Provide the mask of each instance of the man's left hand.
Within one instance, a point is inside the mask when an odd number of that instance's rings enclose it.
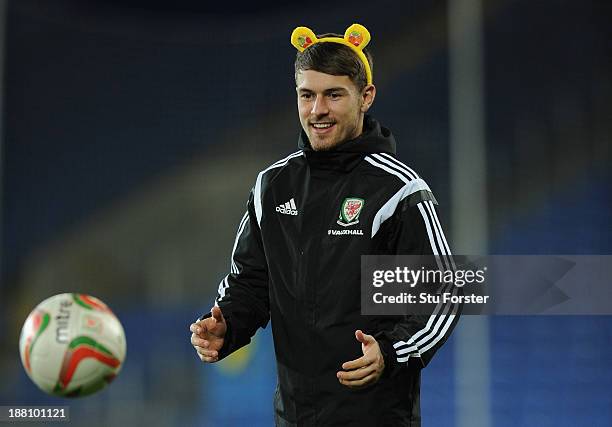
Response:
[[[364,334],[360,329],[355,332],[356,339],[361,343],[363,356],[359,358],[342,364],[342,371],[337,372],[337,377],[340,383],[351,388],[361,388],[373,384],[378,381],[385,367],[383,357],[378,343],[374,337],[370,335]]]

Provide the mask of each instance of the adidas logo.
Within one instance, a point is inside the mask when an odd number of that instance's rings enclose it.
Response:
[[[280,205],[276,207],[276,212],[282,213],[283,214],[296,216],[298,213],[294,198],[293,199],[292,197],[290,201]]]

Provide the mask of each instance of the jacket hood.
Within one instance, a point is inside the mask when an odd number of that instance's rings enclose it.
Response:
[[[362,134],[356,138],[343,143],[329,151],[319,152],[315,152],[312,148],[307,136],[302,128],[298,143],[298,147],[306,152],[312,152],[318,155],[324,155],[332,153],[376,153],[383,152],[395,154],[396,150],[396,142],[390,130],[380,125],[378,121],[369,115],[365,115],[364,120],[364,129]]]

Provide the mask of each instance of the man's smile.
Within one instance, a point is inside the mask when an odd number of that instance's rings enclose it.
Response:
[[[317,122],[315,123],[311,123],[310,125],[313,130],[314,134],[324,134],[330,132],[335,125],[335,122]]]

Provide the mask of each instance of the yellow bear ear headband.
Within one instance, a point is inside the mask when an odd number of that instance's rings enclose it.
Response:
[[[291,35],[291,43],[299,52],[303,52],[307,48],[317,43],[326,42],[332,42],[342,44],[352,49],[364,64],[366,72],[367,84],[372,84],[372,75],[371,68],[366,56],[363,52],[363,50],[369,42],[371,38],[369,31],[363,26],[359,24],[351,24],[346,30],[343,38],[337,37],[329,37],[317,38],[313,31],[306,27],[298,27],[294,29]]]

